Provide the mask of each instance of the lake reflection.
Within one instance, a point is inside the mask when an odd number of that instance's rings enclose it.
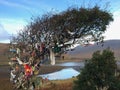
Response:
[[[64,80],[62,79],[68,79],[74,77],[72,76],[76,76],[80,74],[81,73],[77,71],[72,68],[67,68],[63,69],[59,71],[48,74],[39,75],[38,78],[40,76],[44,78],[48,78],[50,80],[62,80],[60,79]]]

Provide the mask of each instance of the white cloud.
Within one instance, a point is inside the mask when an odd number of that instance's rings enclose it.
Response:
[[[120,17],[120,9],[116,9],[118,10],[114,12],[114,17]]]
[[[31,6],[36,6],[41,8],[39,9],[42,9],[47,10],[45,9],[49,10],[53,7],[49,5],[48,6],[49,2],[48,4],[43,2],[44,1],[40,0],[39,2],[32,0],[34,1],[30,0],[32,1],[28,0],[30,1],[26,0],[23,0],[21,1]]]
[[[21,8],[25,9],[30,10],[31,8],[24,5],[13,2],[10,2],[5,0],[1,0],[0,3],[1,4],[8,6],[14,7]]]
[[[0,24],[0,41],[3,40],[1,41],[6,40],[10,39],[9,33],[5,30],[2,24]]]
[[[22,29],[26,26],[27,22],[26,20],[19,19],[15,18],[17,19],[7,18],[0,18],[0,42],[4,43],[8,42],[7,43],[10,41],[10,37],[13,36],[14,36]]]
[[[105,34],[106,35],[104,35],[106,40],[111,39],[120,39],[120,13],[119,15],[120,12],[116,11],[118,12],[114,12],[114,20],[109,26]]]
[[[37,1],[33,1],[32,0],[31,1],[30,0],[28,1],[28,0],[23,0],[18,2],[17,4],[16,2],[8,1],[7,0],[0,0],[0,4],[5,5],[10,7],[15,7],[15,8],[18,8],[23,10],[27,10],[29,13],[34,14],[36,13],[36,14],[42,14],[49,11],[52,9],[52,6],[49,5],[41,1],[38,2]],[[19,2],[22,2],[22,4],[19,3]],[[38,9],[38,8],[40,8]],[[39,10],[40,9],[40,10]]]
[[[16,19],[4,18],[0,18],[1,23],[6,31],[10,34],[13,35],[11,34],[16,34],[20,31],[19,30],[23,29],[27,22],[27,21],[20,19]]]
[[[50,11],[55,7],[52,6],[48,4],[50,3],[45,3],[44,0],[43,1],[41,0],[36,1],[34,0],[22,0],[23,3],[27,5],[32,7],[35,6],[33,10],[32,10],[29,12],[33,15],[37,14],[38,16],[38,14],[42,15]]]

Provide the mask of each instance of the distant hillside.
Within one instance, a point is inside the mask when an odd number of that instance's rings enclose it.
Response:
[[[0,44],[0,54],[2,54],[6,52],[8,50],[9,44],[1,43]]]
[[[120,40],[108,40],[104,42],[104,44],[103,48],[101,44],[96,45],[98,44],[91,45],[86,47],[81,46],[77,46],[74,51],[69,51],[66,56],[70,58],[71,59],[80,59],[91,58],[91,57],[93,53],[94,52],[98,50],[102,50],[108,48],[109,46],[111,50],[114,51],[116,59],[119,60],[120,60]]]
[[[8,51],[9,45],[9,44],[0,43],[0,65],[5,64],[6,64],[8,60],[8,56],[6,52]]]
[[[70,51],[69,50],[67,54],[65,54],[65,58],[70,59],[81,59],[82,60],[87,58],[91,58],[91,57],[93,53],[94,52],[98,50],[102,50],[108,48],[106,47],[110,47],[111,50],[114,51],[116,59],[119,60],[120,60],[120,40],[108,40],[104,42],[104,44],[103,48],[101,44],[96,45],[98,44],[91,45],[86,47],[80,46],[78,46],[74,49],[76,50]],[[0,60],[3,60],[7,58],[6,55],[4,55],[6,51],[8,51],[9,44],[6,44],[0,43]]]

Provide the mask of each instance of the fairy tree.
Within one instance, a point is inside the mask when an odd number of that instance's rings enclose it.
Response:
[[[101,7],[95,6],[92,8],[82,8],[84,7],[78,8],[70,8],[63,12],[56,14],[49,13],[44,15],[41,17],[32,18],[32,20],[30,23],[23,32],[18,34],[18,36],[13,40],[18,42],[16,43],[23,42],[32,42],[33,45],[38,42],[43,42],[49,49],[54,48],[54,52],[58,52],[57,53],[61,52],[61,48],[63,50],[62,53],[66,50],[65,48],[75,44],[89,44],[89,42],[103,42],[104,36],[103,38],[103,33],[105,32],[107,27],[111,21],[113,21],[112,15],[109,11],[99,8]],[[27,37],[25,40],[25,36],[27,35]],[[52,49],[51,52],[53,53]],[[55,48],[56,47],[58,48]]]

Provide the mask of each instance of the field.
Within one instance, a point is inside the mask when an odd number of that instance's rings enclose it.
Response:
[[[76,78],[70,78],[72,79],[62,80],[48,81],[49,82],[45,84],[45,87],[44,84],[41,88],[40,86],[40,90],[72,90],[73,82],[75,79]]]

